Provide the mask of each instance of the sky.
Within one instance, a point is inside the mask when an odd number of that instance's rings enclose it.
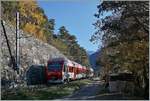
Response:
[[[97,6],[99,2],[99,0],[49,0],[41,1],[42,0],[38,1],[38,5],[42,8],[43,8],[45,13],[49,19],[55,19],[55,33],[57,33],[59,28],[62,26],[65,26],[67,30],[68,30],[70,34],[75,35],[77,38],[78,44],[82,47],[88,51],[96,51],[98,48],[98,44],[94,44],[89,41],[92,34],[94,34],[95,30],[93,25],[91,24],[95,22],[96,22],[96,17],[95,19],[94,15],[97,11]]]

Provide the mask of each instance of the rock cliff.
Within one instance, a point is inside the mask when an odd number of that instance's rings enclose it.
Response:
[[[19,31],[20,35],[20,74],[22,77],[23,79],[25,76],[25,74],[28,68],[32,65],[37,64],[41,64],[46,65],[48,59],[61,57],[62,58],[67,58],[62,54],[54,47],[35,38],[31,36],[28,35],[32,35],[27,33],[26,33],[21,30]],[[0,58],[1,76],[2,80],[8,81],[10,82],[16,79],[17,77],[17,75],[15,71],[9,66],[10,62],[10,56],[6,42],[6,40],[4,36],[4,31],[3,33],[2,24],[0,28],[1,32],[0,37]],[[8,38],[12,53],[13,56],[15,56],[16,46],[16,42],[15,27],[5,22],[4,23],[4,24]]]

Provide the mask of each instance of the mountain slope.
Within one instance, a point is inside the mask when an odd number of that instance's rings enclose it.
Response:
[[[73,61],[75,61],[79,63],[88,67],[89,65],[88,58],[84,48],[81,47],[77,42],[77,40],[75,36],[74,36],[63,26],[59,28],[59,33],[54,33],[55,25],[55,19],[48,19],[48,18],[44,12],[45,11],[41,8],[39,6],[36,1],[37,0],[32,1],[26,0],[28,1],[3,1],[1,2],[2,14],[2,20],[9,22],[13,25],[15,26],[16,16],[16,11],[19,11],[20,27],[23,31],[40,40],[43,42],[47,43],[54,46],[55,47],[68,58]],[[58,35],[62,34],[62,36],[67,35],[67,39],[66,36],[64,39]],[[69,41],[71,40],[72,42]]]

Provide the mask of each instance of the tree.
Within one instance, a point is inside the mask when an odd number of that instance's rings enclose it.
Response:
[[[59,36],[62,40],[63,39],[67,41],[68,37],[69,37],[69,33],[67,29],[66,30],[65,26],[63,26],[59,28]]]
[[[47,23],[46,24],[46,28],[52,35],[54,33],[55,27],[54,29],[55,23],[55,19],[49,19]]]
[[[50,19],[46,22],[45,22],[44,26],[46,30],[45,29],[45,33],[47,40],[47,42],[50,43],[52,42],[55,28],[55,19]]]
[[[149,19],[149,13],[148,15],[149,9],[149,2],[147,1],[104,1],[97,6],[98,10],[97,14],[94,16],[98,18],[98,19],[94,25],[97,29],[96,33],[92,36],[91,40],[93,41],[102,40],[103,46],[101,51],[102,55],[98,60],[104,67],[107,72],[105,73],[108,73],[108,71],[113,72],[117,72],[125,70],[131,71],[136,77],[137,79],[135,82],[139,87],[144,89],[145,94],[144,94],[146,99],[148,96],[149,78],[148,74],[149,70],[148,65],[148,48],[149,50],[148,42],[148,38],[149,32],[148,28],[149,24],[148,25]],[[104,17],[100,17],[107,12],[111,13],[110,14],[110,15]],[[138,81],[143,82],[145,83],[138,83]]]
[[[66,30],[65,26],[63,26],[59,28],[59,32],[58,36],[67,46],[67,50],[66,50],[68,54],[67,55],[69,59],[70,57],[70,59],[79,63],[83,65],[89,66],[89,64],[88,57],[84,48],[83,48],[78,44],[76,39],[78,39],[73,35],[71,35],[67,29]]]

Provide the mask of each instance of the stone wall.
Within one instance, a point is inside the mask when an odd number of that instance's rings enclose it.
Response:
[[[29,35],[32,35],[27,33],[26,33],[21,30],[20,31],[20,66],[20,75],[18,75],[18,77],[22,77],[23,80],[25,76],[25,74],[28,68],[32,65],[37,64],[41,64],[46,65],[48,59],[53,58],[57,58],[59,57],[63,58],[67,58],[62,54],[54,47],[35,38]],[[10,56],[4,35],[2,27],[2,25],[0,25],[1,26],[0,28],[1,32],[0,37],[0,60],[1,76],[2,80],[10,82],[15,80],[17,77],[17,75],[15,71],[9,66],[10,62]],[[15,31],[15,27],[5,22],[4,23],[4,24],[9,41],[12,53],[15,57],[15,53],[16,45],[15,46],[16,41],[15,36],[16,38]],[[2,83],[4,83],[3,81]]]

